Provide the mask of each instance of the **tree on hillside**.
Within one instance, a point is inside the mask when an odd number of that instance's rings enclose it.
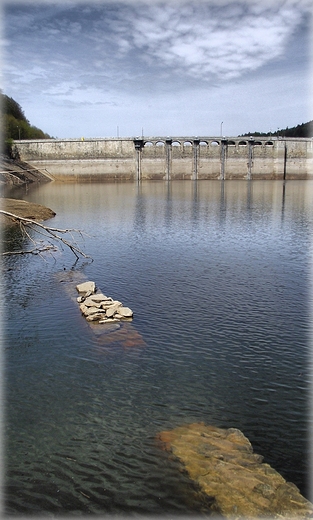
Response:
[[[308,121],[310,122],[300,124],[294,127],[290,128],[286,127],[285,129],[279,129],[274,132],[249,132],[245,134],[240,135],[239,137],[253,136],[257,137],[266,136],[296,137],[302,138],[309,137],[313,137],[313,121]]]
[[[21,107],[14,99],[9,97],[6,95],[2,94],[2,113],[4,114],[13,116],[16,120],[22,120],[28,123],[29,123],[25,116],[23,111]]]
[[[2,150],[9,155],[11,155],[11,148],[14,140],[23,139],[45,139],[50,137],[50,136],[37,127],[30,124],[21,107],[14,99],[6,95],[1,92],[1,116],[2,138]]]

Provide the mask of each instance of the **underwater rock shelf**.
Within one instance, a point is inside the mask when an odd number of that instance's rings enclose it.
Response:
[[[88,322],[96,322],[100,324],[114,323],[123,320],[132,320],[133,316],[133,311],[128,307],[126,307],[119,301],[107,296],[100,292],[96,292],[96,284],[92,280],[76,285],[77,290],[80,295],[77,299],[81,312]]]
[[[196,423],[178,427],[172,430],[159,433],[157,437],[164,447],[175,455],[183,464],[191,479],[196,482],[204,493],[214,499],[212,509],[224,517],[232,520],[262,517],[269,518],[302,519],[313,517],[313,505],[301,495],[299,489],[293,484],[288,482],[274,469],[268,464],[262,462],[263,457],[254,453],[251,444],[241,431],[235,428],[223,429],[212,426],[207,426],[203,423]]]

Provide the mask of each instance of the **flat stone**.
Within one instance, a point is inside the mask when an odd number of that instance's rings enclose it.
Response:
[[[183,464],[191,479],[195,481],[206,495],[215,498],[211,509],[227,519],[268,518],[303,519],[313,517],[313,505],[301,495],[299,489],[293,484],[288,482],[274,469],[268,464],[262,462],[262,457],[254,453],[251,444],[241,431],[234,428],[224,429],[211,426],[206,426],[202,422],[178,427],[172,430],[161,432],[158,436],[164,447],[175,455]]]
[[[96,312],[86,316],[86,320],[89,321],[97,321],[103,319],[103,313]]]
[[[101,319],[99,322],[99,324],[114,323],[116,323],[120,320],[113,318],[108,318],[104,319]]]
[[[86,310],[83,312],[85,316],[89,316],[94,314],[98,314],[102,316],[102,317],[106,315],[106,312],[104,310],[100,309],[97,307],[86,307]]]
[[[106,309],[116,305],[122,306],[123,305],[122,302],[115,300],[111,300],[109,301],[103,301],[101,304],[102,308],[104,308]]]
[[[121,306],[123,307],[121,307],[118,308],[118,313],[123,317],[127,317],[129,318],[133,316],[133,312],[130,308]]]
[[[107,317],[112,317],[121,307],[120,301],[114,304],[116,305],[113,305],[108,308],[107,307],[106,313]]]
[[[92,295],[95,292],[96,288],[95,282],[91,281],[88,281],[77,285],[76,288],[79,293],[86,293],[90,291]]]
[[[91,297],[93,301],[97,302],[108,301],[112,301],[114,300],[110,297],[108,297],[101,293],[96,293],[98,294],[93,294]]]
[[[88,309],[88,307],[83,303],[82,302],[79,306],[80,309],[83,314],[85,314],[85,313]]]
[[[92,297],[93,296],[90,296],[84,300],[84,304],[88,307],[95,307],[100,308],[101,306],[101,301],[94,301]]]
[[[101,307],[104,309],[110,309],[108,308],[112,307],[113,303],[113,300],[109,302],[101,302]]]

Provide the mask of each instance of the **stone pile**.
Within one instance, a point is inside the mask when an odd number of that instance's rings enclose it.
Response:
[[[119,301],[107,296],[100,292],[96,292],[96,282],[88,281],[75,286],[80,295],[77,299],[81,312],[88,322],[96,322],[100,324],[114,323],[123,320],[132,320],[133,316],[133,312],[130,308],[126,307]]]

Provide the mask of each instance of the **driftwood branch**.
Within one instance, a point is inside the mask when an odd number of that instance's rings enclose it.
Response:
[[[14,222],[18,223],[22,232],[34,245],[33,249],[25,251],[11,251],[3,252],[2,255],[23,254],[39,254],[45,251],[58,250],[54,243],[60,243],[70,249],[77,258],[81,257],[88,258],[92,258],[83,252],[77,244],[74,238],[73,234],[77,234],[82,237],[84,234],[81,230],[73,229],[62,229],[46,226],[33,219],[18,216],[18,215],[2,210],[0,210],[0,214],[1,214],[9,218]],[[49,241],[48,245],[44,243],[39,243],[29,235],[28,229],[32,229]],[[71,238],[70,240],[65,237],[66,234],[70,234]]]

